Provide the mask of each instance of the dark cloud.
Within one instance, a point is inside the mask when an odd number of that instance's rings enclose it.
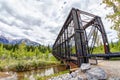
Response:
[[[66,2],[65,0],[64,4],[68,3]]]

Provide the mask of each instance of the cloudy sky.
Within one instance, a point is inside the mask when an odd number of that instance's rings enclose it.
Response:
[[[27,38],[33,41],[36,41],[42,44],[53,44],[63,24],[67,17],[67,16],[71,9],[73,7],[92,13],[101,17],[104,23],[105,28],[108,36],[109,40],[110,41],[116,38],[116,33],[115,31],[110,29],[111,23],[106,19],[105,18],[106,14],[113,11],[110,9],[104,7],[106,6],[100,3],[103,1],[99,0],[0,0],[0,35],[3,35],[12,39],[21,38]]]

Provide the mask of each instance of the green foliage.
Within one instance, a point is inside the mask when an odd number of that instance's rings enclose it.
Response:
[[[29,59],[34,57],[39,58],[43,57],[43,53],[46,57],[47,59],[49,55],[50,54],[52,49],[48,46],[38,45],[40,46],[26,46],[25,43],[23,43],[19,45],[15,44],[17,45],[11,45],[7,44],[9,45],[5,44],[6,45],[0,44],[0,59],[7,58],[9,58],[14,59],[12,58],[17,59]]]
[[[15,66],[15,69],[18,71],[24,71],[25,67],[23,63],[19,62],[18,65]]]
[[[113,52],[120,52],[120,41],[116,42],[117,43],[113,43],[112,40],[110,44],[109,43],[110,49],[110,51]],[[95,47],[93,51],[93,53],[104,53],[104,48],[102,44],[101,46]]]
[[[117,31],[119,40],[120,38],[120,0],[103,0],[103,3],[105,3],[107,7],[111,7],[112,8],[114,12],[108,15],[107,14],[107,18],[111,20],[114,24],[111,28]]]
[[[111,52],[120,52],[120,41],[119,41],[115,43],[112,43],[110,44]]]
[[[76,53],[76,50],[74,45],[71,49],[71,53],[74,54]]]
[[[95,54],[100,53],[104,53],[104,49],[103,45],[96,47],[93,49],[93,53],[97,53]]]
[[[12,70],[19,71],[29,70],[31,66],[34,70],[34,68],[40,68],[38,67],[42,66],[44,67],[47,63],[49,66],[49,62],[50,64],[55,63],[52,61],[57,61],[53,56],[51,53],[52,50],[50,46],[45,46],[41,45],[37,46],[28,46],[24,44],[26,43],[23,43],[21,44],[12,45],[8,44],[0,44],[0,71],[5,70],[5,68]],[[12,69],[13,68],[15,69]]]

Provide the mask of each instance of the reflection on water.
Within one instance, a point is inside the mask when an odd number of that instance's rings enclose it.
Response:
[[[66,69],[64,65],[59,65],[57,66],[52,66],[48,68],[41,69],[37,70],[33,70],[24,72],[18,72],[16,73],[18,78],[18,80],[23,80],[23,78],[29,78],[31,80],[35,80],[35,76],[42,76],[40,77],[45,76],[47,76],[52,74],[57,73],[61,71],[64,71]]]

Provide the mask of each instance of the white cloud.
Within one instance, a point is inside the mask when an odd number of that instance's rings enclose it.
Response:
[[[103,19],[105,26],[105,27],[107,30],[107,32],[111,32],[109,34],[113,37],[115,37],[111,35],[114,33],[116,33],[110,29],[111,23],[110,23],[106,20],[105,19],[105,15],[109,13],[111,10],[112,9],[105,10],[104,7],[106,6],[100,4],[102,0],[0,0],[0,32],[6,36],[14,38],[27,38],[31,40],[36,41],[42,44],[53,44],[62,26],[68,15],[68,14],[72,7],[78,8],[85,11],[90,12],[94,14],[99,15]],[[103,12],[105,13],[100,13]]]

